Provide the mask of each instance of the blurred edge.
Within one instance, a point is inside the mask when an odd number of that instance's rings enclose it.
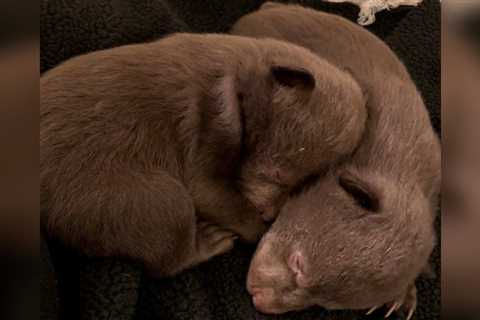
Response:
[[[38,28],[39,8],[29,1],[9,1],[1,1],[2,11],[0,21],[0,110],[1,114],[0,121],[0,255],[3,280],[0,298],[0,319],[34,319],[38,304],[38,265],[39,232],[38,121],[39,100],[38,87],[39,61]],[[450,319],[476,319],[480,318],[480,167],[480,8],[480,2],[473,0],[443,0],[442,5],[443,15],[442,72],[443,156],[444,168],[443,172],[442,227],[442,303],[445,316]]]
[[[39,62],[38,28],[39,24],[39,13],[38,2],[19,0],[1,0],[0,23],[0,178],[0,264],[2,285],[0,291],[0,319],[34,319],[38,317],[39,296],[38,291],[39,269],[39,170],[39,137],[39,96],[38,92]]]
[[[443,136],[442,235],[442,313],[446,319],[480,319],[480,152],[480,1],[470,0],[447,0],[442,3],[442,119]]]

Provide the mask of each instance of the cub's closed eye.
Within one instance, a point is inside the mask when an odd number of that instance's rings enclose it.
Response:
[[[303,192],[304,192],[314,185],[320,178],[320,174],[312,174],[303,179],[303,180],[290,191],[290,196],[296,196]]]
[[[365,188],[366,187],[361,186],[356,182],[352,180],[343,177],[339,177],[339,184],[344,190],[347,193],[352,197],[359,206],[366,210],[373,212],[379,212],[380,206],[379,199]]]

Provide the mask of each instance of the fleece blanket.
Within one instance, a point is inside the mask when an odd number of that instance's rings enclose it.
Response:
[[[290,313],[280,316],[267,316],[256,312],[245,288],[245,283],[249,262],[256,247],[249,245],[237,244],[233,251],[187,271],[173,278],[154,280],[144,275],[138,265],[116,259],[89,259],[62,246],[44,236],[45,243],[42,247],[42,319],[165,319],[172,320],[195,319],[368,319],[383,319],[386,310],[380,310],[367,317],[360,311],[328,311],[318,307],[301,312]],[[41,72],[45,72],[68,58],[84,53],[131,43],[149,41],[177,31],[226,33],[238,18],[258,8],[264,1],[218,0],[41,0]],[[424,98],[436,131],[440,134],[440,4],[438,0],[425,0],[419,7],[401,7],[396,10],[378,12],[376,22],[367,28],[389,44],[405,63]],[[435,277],[421,277],[417,282],[419,301],[415,319],[438,319],[440,312],[440,250],[437,246],[431,259]],[[325,3],[320,0],[292,1],[293,2],[343,16],[353,21],[357,19],[358,7],[350,4]],[[402,319],[402,314],[393,314],[391,319]],[[436,219],[439,232],[440,219]]]

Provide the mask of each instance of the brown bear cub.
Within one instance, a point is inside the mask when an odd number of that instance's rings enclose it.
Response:
[[[237,35],[285,40],[307,48],[339,68],[350,72],[365,93],[368,117],[364,136],[353,155],[326,173],[306,179],[303,188],[299,187],[285,203],[272,226],[262,239],[251,263],[247,284],[257,310],[269,313],[280,313],[316,305],[331,309],[374,309],[386,303],[389,308],[388,315],[403,306],[411,318],[416,306],[416,293],[414,281],[426,266],[435,241],[433,224],[440,186],[441,156],[439,141],[433,130],[425,107],[420,95],[402,63],[382,41],[364,29],[341,17],[296,6],[267,3],[258,11],[242,18],[236,23],[231,32]]]
[[[363,93],[352,76],[303,48],[275,40],[258,40],[240,36],[176,34],[155,42],[125,46],[88,54],[69,60],[44,75],[40,81],[41,107],[40,137],[41,151],[41,194],[42,222],[49,234],[70,246],[91,255],[127,257],[141,261],[151,273],[157,276],[172,275],[230,249],[237,235],[247,241],[257,241],[267,228],[263,220],[275,216],[289,192],[311,174],[326,171],[330,165],[351,154],[359,142],[364,131],[366,112]]]

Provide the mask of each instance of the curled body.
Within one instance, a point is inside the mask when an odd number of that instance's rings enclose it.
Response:
[[[89,255],[125,257],[141,261],[153,276],[170,276],[230,249],[236,237],[252,242],[257,241],[267,228],[260,214],[268,209],[272,212],[285,197],[283,188],[266,188],[261,179],[277,180],[281,177],[290,184],[296,184],[316,166],[325,167],[352,153],[362,136],[366,119],[365,102],[358,83],[348,74],[303,48],[275,40],[260,40],[228,35],[175,34],[157,41],[125,46],[83,55],[64,62],[41,77],[40,163],[42,224],[51,236]],[[325,99],[324,92],[337,92]]]
[[[348,72],[357,80],[366,97],[367,119],[364,135],[352,156],[332,167],[328,172],[315,174],[292,192],[270,229],[261,240],[250,266],[247,285],[257,309],[267,313],[281,313],[317,305],[330,309],[369,309],[387,304],[393,312],[403,306],[411,315],[416,305],[415,280],[426,267],[435,243],[434,221],[440,187],[441,163],[440,145],[421,97],[403,64],[381,40],[364,29],[341,17],[293,5],[267,3],[258,11],[243,17],[233,27],[230,33],[244,36],[285,40],[305,47],[339,68]]]

